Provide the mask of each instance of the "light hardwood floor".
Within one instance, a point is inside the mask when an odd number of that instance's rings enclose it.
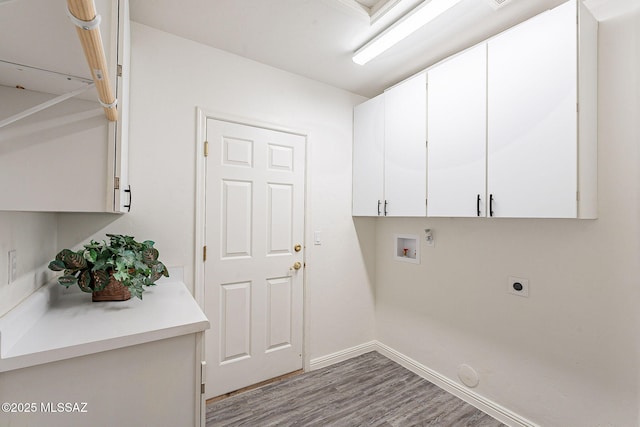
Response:
[[[346,427],[359,426],[401,427],[412,426],[457,427],[461,426],[490,427],[505,426],[496,420],[376,352],[372,352],[335,365],[289,378],[212,403],[207,405],[207,427],[230,426],[264,427],[269,426],[342,426]]]

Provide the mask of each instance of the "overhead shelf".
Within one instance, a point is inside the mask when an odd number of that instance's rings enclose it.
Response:
[[[128,0],[92,0],[90,6],[80,5],[80,9],[95,6],[88,16],[100,16],[100,34],[96,39],[102,41],[102,51],[107,62],[100,60],[91,69],[101,71],[92,73],[86,59],[73,21],[66,2],[46,0],[21,0],[0,4],[0,39],[12,41],[0,45],[0,135],[0,211],[67,212],[129,212],[131,191],[128,182],[128,128],[129,28]],[[99,101],[98,90],[92,81],[99,73],[101,83],[111,80],[105,92],[112,94],[101,99],[108,106],[105,110]],[[50,188],[62,188],[74,182],[72,197],[63,196]],[[77,14],[74,19],[84,21],[87,15]],[[88,52],[92,58],[103,54]],[[117,98],[117,107],[110,105]],[[82,33],[92,32],[81,28]],[[105,113],[111,114],[108,121]]]
[[[79,89],[95,81],[96,89],[80,97],[86,100],[98,100],[104,108],[107,119],[114,122],[118,119],[116,92],[112,79],[118,75],[117,53],[118,45],[118,3],[110,0],[97,0],[98,8],[93,0],[68,0],[66,7],[57,2],[38,0],[24,0],[0,5],[0,38],[13,41],[0,45],[0,85],[59,95],[85,91]],[[86,62],[80,52],[79,43],[85,53]],[[101,28],[105,32],[102,38]],[[32,30],[38,28],[38,33]]]

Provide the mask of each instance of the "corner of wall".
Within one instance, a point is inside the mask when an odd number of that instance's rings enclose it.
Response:
[[[57,249],[58,231],[58,213],[12,212],[0,212],[0,317],[5,314],[43,285],[51,280],[55,276],[47,267],[49,260],[53,258]],[[12,283],[8,283],[8,253],[8,252],[15,249],[17,258],[16,278]]]

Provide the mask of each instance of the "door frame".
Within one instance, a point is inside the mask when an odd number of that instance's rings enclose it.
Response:
[[[303,271],[303,331],[302,348],[303,370],[306,372],[310,370],[310,334],[308,317],[309,309],[308,286],[308,269],[306,269],[307,253],[309,249],[306,243],[312,241],[309,226],[309,199],[308,194],[310,194],[309,163],[310,143],[307,131],[249,118],[227,114],[197,106],[196,111],[197,126],[196,131],[196,163],[195,228],[194,269],[194,298],[204,312],[204,291],[205,263],[203,259],[203,250],[206,239],[205,219],[206,209],[206,190],[205,185],[206,173],[206,159],[204,155],[204,145],[207,135],[207,120],[212,119],[298,135],[303,137],[305,146],[304,201],[303,230],[303,245],[304,249],[303,263],[305,267]],[[204,333],[201,354],[201,360],[206,360],[204,339]],[[207,379],[204,375],[202,380]]]

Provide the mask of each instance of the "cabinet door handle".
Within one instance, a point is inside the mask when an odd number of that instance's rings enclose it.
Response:
[[[124,190],[124,192],[129,194],[129,202],[127,205],[123,205],[123,207],[127,208],[127,212],[130,212],[131,207],[132,203],[132,193],[130,185],[128,185],[128,188]]]
[[[479,193],[477,196],[477,201],[476,205],[477,211],[477,215],[479,218],[481,213],[480,210],[480,206],[481,198]]]
[[[491,217],[493,217],[494,213],[493,208],[493,196],[494,195],[490,194],[489,207],[489,212]]]
[[[377,214],[379,217],[381,213],[380,209],[381,205],[381,200],[378,200],[377,207]]]
[[[388,202],[386,199],[384,202],[384,216],[387,216],[388,213],[387,208]]]

